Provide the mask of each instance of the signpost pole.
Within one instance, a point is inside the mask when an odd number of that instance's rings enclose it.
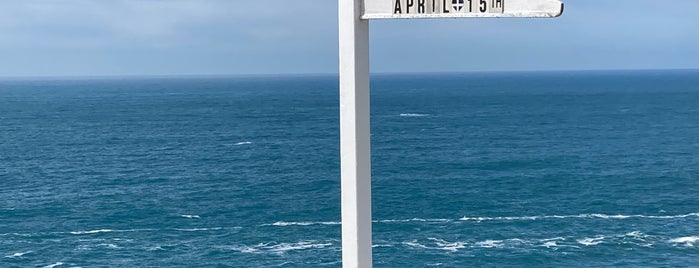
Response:
[[[342,230],[342,256],[344,268],[372,268],[371,172],[370,129],[369,57],[369,21],[361,19],[363,8],[363,0],[339,0],[339,66],[340,88],[341,196]]]

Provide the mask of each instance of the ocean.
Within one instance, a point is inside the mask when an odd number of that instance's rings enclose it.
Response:
[[[290,76],[106,78],[74,79],[7,79],[0,81],[0,267],[341,267],[338,79],[332,75]],[[699,71],[670,71],[527,72],[427,74],[379,74],[372,76],[373,247],[375,267],[699,267]]]

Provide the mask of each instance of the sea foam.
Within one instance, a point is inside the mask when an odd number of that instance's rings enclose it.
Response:
[[[577,240],[578,243],[587,246],[592,246],[600,244],[604,242],[605,237],[603,236],[597,236],[599,237],[591,238],[585,238]]]
[[[76,235],[90,234],[103,233],[113,232],[113,230],[109,229],[97,229],[99,230],[95,230],[77,231],[72,231],[69,233]]]
[[[63,265],[65,263],[60,262],[56,262],[56,263],[44,266],[43,268],[52,268]]]
[[[682,244],[688,247],[693,247],[695,243],[696,243],[699,241],[699,237],[697,236],[690,236],[686,237],[682,237],[676,238],[669,240],[670,243],[677,244]]]
[[[28,251],[26,252],[22,252],[16,253],[9,255],[5,256],[5,258],[18,258],[30,253],[32,253],[32,251]]]
[[[245,141],[243,142],[239,142],[233,145],[236,145],[234,146],[249,145],[254,143],[249,141]]]
[[[303,222],[288,222],[281,221],[270,224],[263,224],[259,226],[276,226],[280,227],[289,226],[303,226],[322,225],[339,225],[342,223],[340,222],[334,221],[314,222],[307,221]]]

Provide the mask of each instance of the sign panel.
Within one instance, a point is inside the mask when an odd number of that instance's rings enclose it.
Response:
[[[471,17],[537,17],[548,18],[557,17],[561,15],[563,11],[563,3],[558,0],[364,0],[364,12],[361,18],[366,19],[420,18],[448,18]]]

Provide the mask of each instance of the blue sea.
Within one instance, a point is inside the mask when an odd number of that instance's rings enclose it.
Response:
[[[7,79],[0,81],[0,267],[341,267],[338,80],[336,75],[298,76]],[[439,74],[380,74],[372,76],[373,246],[375,267],[699,267],[699,71],[530,72]]]

